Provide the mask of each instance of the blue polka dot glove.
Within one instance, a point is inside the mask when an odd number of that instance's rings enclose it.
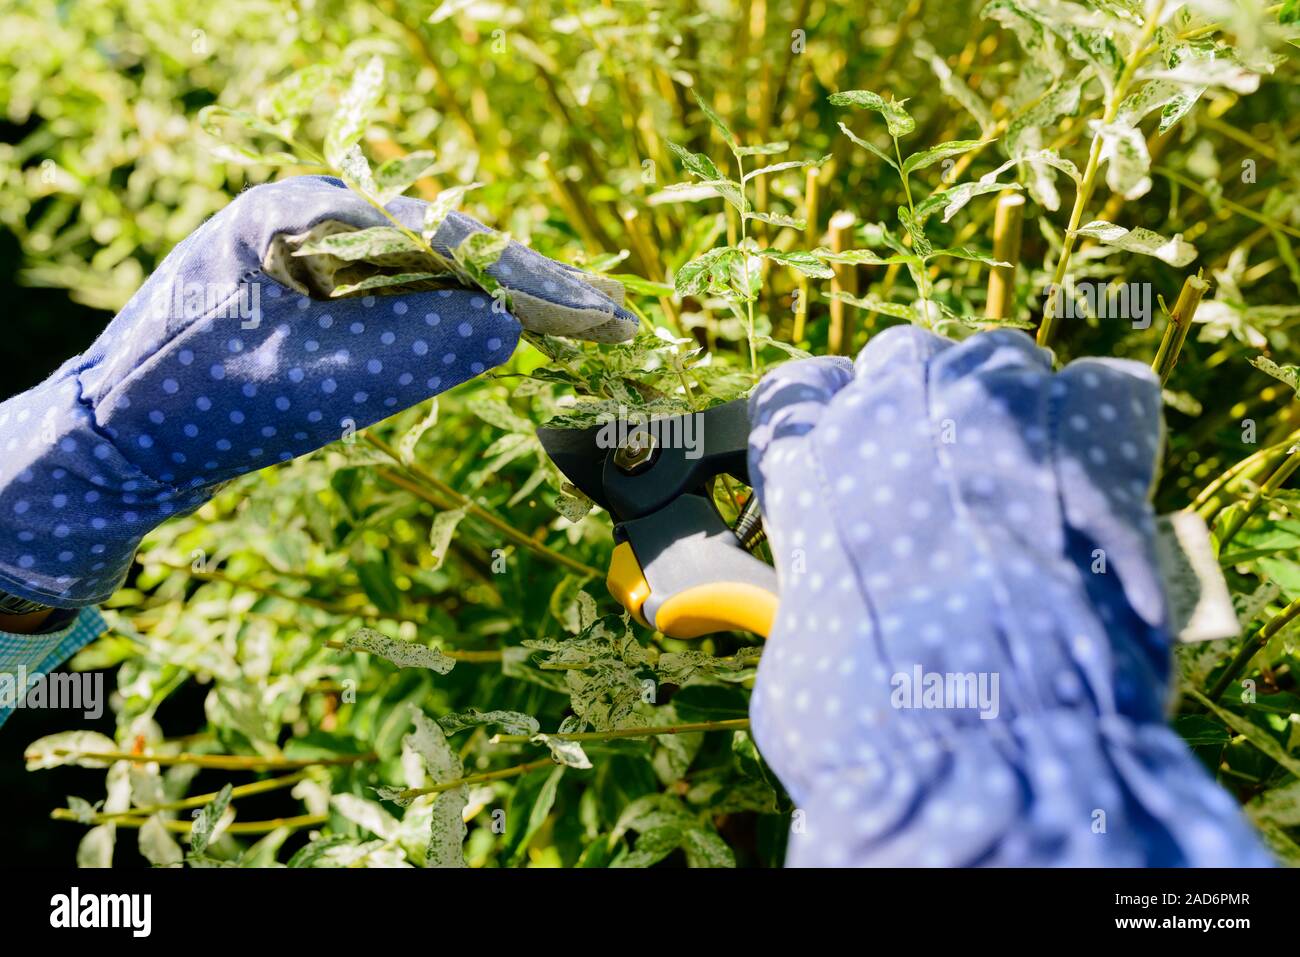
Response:
[[[284,238],[389,224],[385,218],[337,180],[305,176],[248,190],[177,246],[88,351],[66,363],[45,383],[0,405],[0,591],[63,608],[99,603],[120,585],[142,536],[171,515],[197,508],[226,479],[307,453],[508,360],[522,328],[604,341],[628,339],[637,321],[621,308],[618,284],[580,273],[513,242],[489,271],[508,291],[513,315],[477,289],[445,289],[396,295],[319,300],[299,293],[329,282],[331,270],[286,254]],[[432,241],[445,254],[482,225],[460,214],[450,215]],[[408,227],[419,232],[427,204],[402,197],[387,208]]]
[[[1154,567],[1154,519],[1148,497],[1161,438],[1160,389],[1148,368],[1123,360],[1082,359],[1053,375],[1048,355],[1021,332],[999,330],[954,343],[913,327],[897,327],[878,335],[856,360],[814,359],[784,364],[763,380],[752,397],[750,467],[778,563],[781,609],[761,663],[751,709],[755,741],[798,805],[787,861],[792,865],[1261,865],[1270,863],[1232,799],[1216,785],[1163,720],[1171,648],[1163,589]]]

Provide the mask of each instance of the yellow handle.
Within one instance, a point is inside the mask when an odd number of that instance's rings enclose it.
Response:
[[[777,597],[767,590],[746,582],[712,582],[686,589],[665,600],[659,608],[652,625],[643,618],[643,605],[650,595],[650,588],[630,544],[623,541],[615,546],[607,578],[609,591],[639,622],[673,638],[690,639],[721,631],[745,630],[766,637],[770,634],[778,606]]]
[[[766,638],[771,631],[777,610],[777,597],[770,592],[752,584],[740,582],[717,582],[690,588],[672,596],[661,605],[656,616],[656,625],[661,632],[675,638],[694,638],[720,631],[745,630]]]
[[[624,541],[615,545],[607,577],[607,587],[612,596],[631,613],[636,620],[647,627],[652,627],[642,618],[641,608],[650,595],[650,589],[640,565],[629,542]]]

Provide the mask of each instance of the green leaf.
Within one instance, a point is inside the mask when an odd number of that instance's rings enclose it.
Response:
[[[213,800],[204,806],[196,816],[191,828],[191,853],[203,857],[213,837],[216,827],[225,814],[230,802],[233,786],[227,783]]]
[[[476,182],[452,187],[441,190],[435,198],[426,207],[422,229],[423,238],[427,241],[431,241],[449,214],[458,208],[466,193],[482,186],[482,183]]]
[[[932,250],[931,257],[946,257],[969,261],[978,262],[991,267],[1009,267],[1010,263],[998,260],[991,256],[966,247],[956,247]]]
[[[343,650],[373,654],[388,660],[399,668],[412,668],[427,669],[440,674],[448,674],[454,667],[456,661],[434,648],[412,641],[391,638],[371,628],[360,628],[343,640]]]
[[[713,181],[724,179],[725,177],[708,156],[702,153],[693,153],[673,141],[668,141],[669,147],[679,158],[688,172],[702,180]]]
[[[676,824],[667,824],[640,833],[632,852],[616,860],[612,866],[618,868],[648,868],[659,862],[681,846],[684,836],[684,832],[681,826]]]
[[[521,833],[508,843],[515,849],[508,860],[513,867],[521,862],[532,840],[541,830],[550,816],[557,796],[559,784],[565,773],[566,765],[561,764],[549,772],[537,792],[529,807],[525,825]],[[512,799],[508,813],[511,817],[522,812],[522,808],[516,808]]]
[[[332,834],[318,838],[298,850],[288,862],[287,867],[297,869],[302,868],[333,867],[345,866],[340,859],[353,856],[350,852],[356,849],[356,842],[346,835]]]
[[[729,260],[730,272],[728,279],[728,288],[742,302],[753,301],[760,292],[762,285],[762,270],[756,254],[739,251]]]
[[[813,167],[817,167],[830,160],[830,154],[815,160],[793,161],[786,161],[749,171],[742,176],[742,184],[748,182],[756,177],[790,169]]]
[[[354,566],[358,579],[367,595],[380,611],[386,614],[397,614],[401,607],[401,594],[393,583],[387,565],[381,561],[368,560]]]
[[[454,288],[459,285],[449,273],[416,272],[412,273],[382,274],[371,276],[357,283],[337,285],[330,293],[332,299],[355,295],[360,292],[382,288],[410,286],[423,289],[438,288]]]
[[[1083,179],[1075,163],[1061,157],[1054,150],[1039,150],[1017,155],[1013,160],[1017,163],[1024,163],[1032,166],[1039,165],[1045,165],[1065,173],[1076,184],[1080,184]]]
[[[813,354],[788,343],[763,334],[755,335],[755,343],[761,348],[769,347],[777,349],[792,358],[799,359],[809,358]],[[676,703],[676,697],[673,702]]]
[[[1300,396],[1300,366],[1294,365],[1280,365],[1264,356],[1256,356],[1249,360],[1254,367],[1291,387]]]
[[[334,163],[341,178],[353,189],[362,195],[377,198],[377,191],[369,161],[358,144],[352,144],[341,152]]]
[[[837,252],[833,251],[827,247],[817,247],[812,254],[823,261],[829,262],[860,265],[887,265],[911,263],[920,263],[920,258],[912,253],[896,253],[886,256],[882,256],[870,249],[854,249]]]
[[[294,72],[274,86],[267,96],[267,108],[274,121],[294,118],[306,113],[321,94],[332,77],[331,70],[321,65],[313,64]]]
[[[545,745],[550,751],[553,758],[562,765],[579,769],[587,769],[593,767],[580,742],[558,738],[553,735],[539,734],[532,738],[533,743]]]
[[[331,807],[347,820],[387,841],[396,841],[400,833],[400,823],[386,810],[377,804],[350,793],[341,793],[332,795],[330,802]]]
[[[641,295],[657,297],[665,297],[673,295],[675,291],[673,286],[667,283],[655,282],[630,273],[610,273],[610,277],[621,282],[628,291]]]
[[[790,145],[788,141],[779,141],[749,146],[735,147],[734,152],[739,156],[766,155],[776,155],[789,149]]]
[[[383,60],[376,55],[354,73],[349,88],[342,98],[327,132],[325,140],[325,156],[328,162],[337,167],[341,166],[346,152],[359,142],[383,93],[385,74]]]
[[[88,755],[117,751],[116,743],[104,734],[91,731],[69,731],[43,737],[31,743],[25,751],[26,770],[31,771],[67,766],[90,768],[107,768],[111,763]],[[55,752],[68,752],[62,755]]]
[[[410,465],[415,462],[415,450],[420,440],[428,430],[436,425],[439,414],[439,404],[436,396],[431,402],[430,409],[427,415],[403,434],[398,444],[399,456],[404,464]]]
[[[536,735],[540,729],[537,719],[529,715],[514,711],[498,710],[483,712],[471,708],[464,711],[444,715],[437,720],[446,736],[473,727],[497,725],[507,734]]]
[[[922,258],[929,257],[933,251],[931,244],[925,234],[921,220],[917,219],[907,207],[899,207],[897,213],[900,223],[906,228],[912,239],[913,243],[912,247],[916,254]]]
[[[746,221],[758,221],[779,227],[786,227],[801,230],[807,229],[807,221],[776,213],[763,213],[752,212],[744,214]]]
[[[1106,182],[1111,190],[1129,200],[1140,198],[1150,190],[1152,183],[1149,175],[1151,162],[1145,137],[1136,127],[1117,122],[1096,127],[1096,132],[1101,138],[1100,162],[1106,163]]]
[[[935,191],[915,206],[916,221],[922,224],[930,217],[941,210],[943,211],[943,222],[947,222],[974,197],[988,193],[1022,189],[1021,185],[1016,183],[1004,183],[985,177],[978,181],[963,183],[945,190]]]
[[[496,281],[488,273],[512,242],[509,234],[490,231],[470,233],[457,247],[453,252],[454,259],[478,282],[487,285],[490,289],[496,287]]]
[[[692,94],[697,104],[726,144],[733,150],[739,145],[734,134],[723,120],[701,96],[692,88]]]
[[[915,131],[915,121],[901,106],[907,101],[887,101],[876,93],[866,90],[852,90],[833,93],[829,98],[829,102],[838,106],[850,106],[879,112],[885,119],[890,136],[899,137]]]
[[[1197,250],[1193,245],[1184,241],[1179,234],[1170,239],[1141,227],[1130,230],[1108,222],[1099,220],[1088,223],[1077,230],[1077,235],[1095,238],[1104,245],[1156,258],[1173,266],[1181,268],[1187,265],[1197,257]]]
[[[257,164],[274,166],[295,165],[300,162],[298,158],[287,152],[264,153],[227,141],[220,121],[230,120],[241,125],[244,129],[270,136],[283,140],[287,132],[281,125],[268,123],[256,115],[215,105],[209,105],[200,110],[197,117],[198,125],[204,132],[218,141],[209,148],[212,152],[221,159],[246,165]]]
[[[461,815],[468,801],[468,789],[463,785],[438,793],[433,802],[425,864],[431,867],[465,867],[463,844],[467,830]],[[463,778],[463,766],[460,758],[447,741],[441,727],[416,707],[412,712],[414,730],[404,738],[404,747],[420,757],[435,784],[444,784]]]
[[[702,255],[686,263],[678,269],[675,278],[675,289],[679,297],[697,296],[705,292],[718,292],[725,288],[730,276],[730,263],[739,256],[739,250],[732,247],[715,247]]]
[[[866,149],[875,155],[896,170],[900,169],[895,159],[871,143],[859,137],[850,130],[842,121],[837,124],[841,130],[853,143]]]
[[[456,529],[468,510],[466,506],[440,511],[435,515],[431,524],[430,539],[430,547],[432,559],[431,569],[436,570],[442,566]]]
[[[764,249],[758,251],[756,255],[789,266],[804,275],[817,278],[830,278],[834,277],[834,271],[825,265],[819,257],[812,253],[804,251],[793,251],[787,252],[774,249]]]
[[[1300,761],[1288,754],[1279,743],[1269,732],[1250,721],[1217,705],[1195,689],[1187,689],[1192,696],[1236,733],[1244,736],[1251,745],[1278,764],[1293,775],[1300,777]]]
[[[698,827],[684,832],[682,846],[686,854],[689,868],[734,868],[736,863],[733,851],[716,832],[702,827]]]
[[[862,308],[885,315],[918,323],[920,317],[919,311],[913,307],[905,304],[883,300],[875,294],[859,297],[840,291],[826,293],[826,298],[841,301],[858,308]]]
[[[1229,733],[1223,726],[1204,715],[1179,715],[1173,722],[1176,731],[1190,747],[1217,746],[1226,745],[1230,739]]]
[[[903,171],[907,173],[926,168],[951,157],[960,155],[988,144],[991,140],[957,140],[944,143],[921,152],[912,154],[905,158],[903,165]]]
[[[390,159],[379,166],[374,172],[374,180],[379,201],[384,204],[405,192],[416,181],[432,172],[435,167],[435,154],[430,151],[417,151],[402,157]]]
[[[179,865],[184,859],[183,849],[166,828],[162,814],[154,814],[141,826],[138,836],[138,847],[141,855],[154,867],[169,867]]]
[[[395,227],[379,226],[337,233],[312,241],[303,243],[292,254],[298,257],[317,255],[330,255],[346,261],[368,260],[396,253],[404,254],[419,253],[423,251],[407,234]]]

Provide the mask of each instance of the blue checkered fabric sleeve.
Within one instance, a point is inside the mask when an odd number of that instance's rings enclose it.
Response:
[[[74,613],[62,613],[61,622],[53,626],[54,630],[39,634],[16,634],[0,631],[0,727],[4,724],[33,682],[57,668],[108,629],[103,617],[96,607],[86,607]]]

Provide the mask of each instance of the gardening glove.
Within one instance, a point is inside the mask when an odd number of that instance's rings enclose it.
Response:
[[[348,228],[388,225],[384,216],[334,178],[300,177],[248,190],[176,247],[89,350],[67,362],[45,383],[0,405],[0,591],[62,609],[87,605],[106,599],[122,583],[141,537],[168,517],[200,507],[226,479],[304,454],[420,402],[509,359],[522,329],[607,341],[631,337],[637,321],[621,307],[618,284],[585,275],[511,242],[489,272],[508,292],[512,314],[479,289],[444,289],[339,299],[316,299],[302,293],[334,288],[351,265],[328,256],[301,262],[291,254],[304,240]],[[432,244],[445,255],[483,225],[453,212],[437,231]],[[427,205],[402,197],[386,207],[404,226],[419,232]]]
[[[754,740],[799,807],[790,833],[789,865],[1264,865],[1271,862],[1228,794],[1219,788],[1164,721],[1171,646],[1162,581],[1155,570],[1154,517],[1148,498],[1161,441],[1160,388],[1149,369],[1132,361],[1080,359],[1054,375],[1049,354],[1019,331],[989,331],[956,344],[909,325],[877,335],[856,360],[821,358],[784,364],[762,380],[751,399],[750,471],[773,545],[781,589],[780,611],[759,668],[751,706]]]

